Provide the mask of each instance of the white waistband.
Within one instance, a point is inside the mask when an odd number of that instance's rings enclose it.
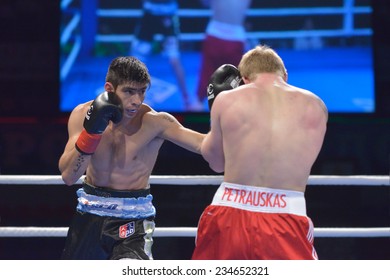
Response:
[[[218,189],[213,198],[212,205],[227,206],[231,207],[255,212],[276,213],[285,213],[306,216],[306,204],[303,192],[285,190],[261,187],[247,186],[223,182]]]
[[[206,31],[207,34],[222,39],[230,41],[245,41],[246,37],[246,33],[244,27],[240,25],[235,25],[221,22],[213,20],[211,20],[208,24]]]
[[[156,212],[155,208],[152,203],[153,196],[150,194],[145,197],[131,198],[105,197],[98,196],[87,194],[81,187],[77,192],[78,198],[78,202],[77,209],[82,212],[85,212],[101,216],[115,217],[119,218],[132,219],[141,219],[146,218],[151,216],[155,216]]]

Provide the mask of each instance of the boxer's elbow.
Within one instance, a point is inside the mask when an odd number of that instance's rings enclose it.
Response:
[[[208,163],[210,168],[214,171],[218,173],[224,172],[224,171],[225,160],[223,151],[224,150],[219,147],[208,145],[204,145],[208,143],[206,141],[201,147],[201,153],[203,157]]]
[[[63,168],[65,169],[60,168],[62,182],[63,181],[66,185],[70,186],[74,185],[80,178],[80,175],[77,173],[72,172],[69,168]]]
[[[78,180],[80,178],[73,177],[75,176],[70,176],[65,172],[64,171],[61,175],[61,177],[63,181],[67,186],[71,186],[75,184]]]
[[[224,171],[224,165],[222,164],[213,163],[209,163],[210,168],[215,172],[218,173],[223,173]]]

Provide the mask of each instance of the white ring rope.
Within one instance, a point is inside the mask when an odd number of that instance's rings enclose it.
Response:
[[[82,42],[81,37],[78,31],[78,27],[80,26],[81,20],[81,15],[78,11],[74,11],[72,17],[66,25],[63,30],[60,36],[60,46],[62,47],[68,44],[72,46],[69,54],[64,60],[61,66],[60,73],[60,77],[61,81],[65,80],[77,57],[81,48]],[[72,0],[66,1],[68,0],[63,0],[61,3],[61,8],[64,10],[71,4]]]
[[[360,175],[356,176],[309,176],[308,185],[356,185],[367,186],[390,186],[390,176],[369,176]],[[315,228],[314,233],[316,237],[390,237],[390,228]],[[216,175],[176,176],[168,175],[166,176],[151,176],[149,184],[158,185],[219,185],[222,181],[224,176]],[[61,227],[56,228],[40,227],[0,227],[0,237],[65,237],[69,228]],[[0,185],[64,185],[60,175],[0,175]],[[191,227],[172,227],[170,228],[155,228],[154,237],[195,237],[197,228]],[[85,176],[78,180],[76,184],[81,184]]]
[[[248,16],[278,16],[314,14],[320,15],[327,14],[345,14],[372,13],[371,7],[356,7],[349,9],[345,6],[338,8],[329,8],[325,7],[309,8],[249,9]],[[309,176],[308,185],[343,185],[366,186],[390,186],[390,176],[368,176],[360,175],[358,176]],[[390,237],[390,228],[314,228],[315,237]],[[69,228],[63,227],[52,228],[47,227],[0,227],[0,237],[65,237]],[[223,180],[223,176],[151,176],[149,184],[156,185],[219,185]],[[64,185],[61,176],[49,175],[0,175],[0,185]],[[154,237],[195,237],[197,228],[191,227],[172,227],[170,228],[155,228]],[[248,38],[293,38],[301,36],[307,36],[308,31],[295,31],[261,32],[248,32]],[[309,31],[324,37],[347,35],[364,36],[371,35],[372,31],[368,29],[349,29],[345,27],[337,30],[323,30]],[[137,17],[142,14],[141,10],[107,10],[99,9],[96,16],[103,17]],[[79,51],[81,43],[80,38],[76,37],[75,43],[69,59],[62,69],[61,79],[65,78]],[[68,42],[71,34],[79,24],[81,15],[75,14],[61,36],[61,44]],[[97,35],[95,40],[103,42],[129,41],[133,40],[133,35]],[[207,10],[201,10],[181,9],[178,14],[182,17],[205,16],[209,17],[211,12]],[[203,33],[194,33],[190,34],[181,34],[181,40],[201,40],[205,37]],[[61,0],[61,8],[65,9],[69,6],[72,0]],[[84,177],[78,180],[76,184],[81,184]]]
[[[371,237],[390,237],[390,227],[386,228],[314,228],[314,237],[362,237],[366,238]],[[0,227],[0,237],[66,237],[68,229],[67,227]],[[161,227],[155,229],[153,236],[156,237],[196,237],[197,227]]]
[[[360,7],[353,7],[350,9],[347,7],[315,7],[293,8],[275,8],[253,9],[249,9],[247,12],[247,16],[262,17],[266,16],[270,17],[283,16],[291,16],[314,15],[326,15],[347,14],[347,12],[355,14],[368,14],[372,12],[372,8],[368,6],[362,6]],[[98,17],[118,18],[141,17],[143,13],[141,9],[99,9],[95,12]],[[211,10],[207,9],[179,9],[178,14],[181,17],[210,17],[212,14]]]
[[[81,20],[81,16],[79,13],[75,13],[72,18],[62,32],[62,33],[60,37],[60,43],[61,45],[65,45],[70,39],[72,35],[72,34],[78,26]]]
[[[372,186],[390,186],[390,176],[369,176],[364,175],[348,176],[330,176],[314,175],[309,177],[308,185],[339,185]],[[156,175],[152,175],[149,182],[153,185],[219,185],[223,180],[223,176],[219,175]],[[60,175],[0,175],[0,185],[64,185]],[[83,175],[77,182],[76,184],[81,184],[84,179]]]
[[[354,26],[354,16],[357,14],[372,14],[372,8],[368,6],[354,6],[353,1],[344,1],[342,5],[338,7],[313,7],[291,8],[287,7],[271,8],[250,9],[246,12],[248,17],[277,17],[315,15],[343,15],[343,23],[339,29],[321,30],[303,30],[279,31],[247,32],[248,39],[279,39],[283,38],[288,39],[310,36],[330,37],[347,36],[371,36],[373,31],[369,28],[358,28]],[[97,9],[96,16],[106,18],[120,18],[139,17],[143,14],[141,9],[117,9]],[[95,39],[98,42],[112,43],[117,42],[132,42],[134,39],[134,35],[128,34],[96,34]],[[212,13],[209,9],[179,9],[178,14],[181,17],[210,17]],[[186,33],[182,32],[178,35],[181,41],[199,41],[205,39],[205,34],[192,32]]]
[[[344,29],[322,30],[318,30],[304,31],[300,30],[286,31],[274,31],[252,32],[247,32],[247,39],[257,39],[261,38],[274,39],[279,39],[283,38],[288,39],[300,37],[315,36],[326,37],[349,36],[372,36],[372,30],[368,28],[363,28],[361,29],[355,29],[353,32],[349,30]],[[116,42],[131,42],[135,39],[134,35],[120,35],[116,34],[106,35],[101,35],[97,34],[95,37],[96,41],[101,42],[111,43]],[[179,33],[179,39],[183,41],[199,41],[205,39],[205,33]]]
[[[60,71],[60,77],[61,81],[65,80],[65,79],[70,71],[80,51],[82,42],[81,37],[80,35],[76,35],[74,44],[67,58],[63,64]]]

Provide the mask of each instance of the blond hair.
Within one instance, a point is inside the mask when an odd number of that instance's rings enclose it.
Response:
[[[251,81],[253,81],[259,73],[275,73],[279,75],[284,78],[288,77],[287,76],[287,71],[284,65],[283,61],[280,57],[274,50],[269,47],[265,45],[259,45],[244,54],[238,66],[241,76],[246,78]]]

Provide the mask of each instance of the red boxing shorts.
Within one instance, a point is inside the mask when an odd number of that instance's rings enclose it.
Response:
[[[226,259],[237,260],[289,260],[318,259],[313,243],[313,237],[314,228],[310,219],[306,215],[306,204],[303,192],[285,190],[250,186],[245,186],[223,182],[217,191],[211,204],[204,211],[199,222],[195,248],[192,259],[197,260],[222,260]]]

